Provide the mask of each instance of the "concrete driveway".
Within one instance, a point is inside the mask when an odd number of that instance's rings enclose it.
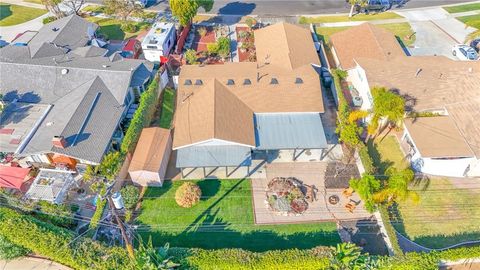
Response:
[[[463,43],[467,36],[476,29],[469,27],[456,19],[442,8],[427,8],[425,9],[403,11],[398,11],[397,13],[403,16],[408,20],[416,34],[416,40],[413,47],[409,49],[412,55],[443,55],[455,59],[457,59],[451,55],[451,47],[456,44]]]

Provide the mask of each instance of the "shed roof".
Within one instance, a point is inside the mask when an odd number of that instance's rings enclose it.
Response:
[[[27,177],[30,171],[30,168],[13,167],[9,166],[0,165],[0,187],[7,188],[11,188],[20,190],[22,189],[22,185],[28,180]]]
[[[457,128],[453,120],[448,116],[439,116],[437,117],[425,117],[409,118],[405,119],[405,126],[412,138],[422,157],[427,158],[442,158],[465,157],[472,157],[475,155]]]
[[[274,149],[318,149],[327,147],[327,143],[320,115],[319,113],[308,113],[282,114],[278,113],[272,114],[255,114],[255,133],[257,144],[257,149],[263,150]]]
[[[128,170],[129,172],[138,171],[147,171],[158,172],[161,166],[163,160],[164,152],[167,151],[168,143],[170,136],[170,130],[158,127],[151,127],[149,128],[144,128],[142,131],[133,156]]]

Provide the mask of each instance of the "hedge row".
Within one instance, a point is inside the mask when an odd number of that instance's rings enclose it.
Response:
[[[156,108],[156,104],[158,96],[158,88],[159,76],[157,75],[152,81],[149,85],[146,91],[141,94],[140,99],[139,105],[137,109],[134,114],[121,145],[121,151],[125,154],[134,150],[140,135],[143,128],[149,125],[151,121]]]
[[[9,260],[24,256],[30,253],[30,251],[20,246],[16,245],[2,236],[0,236],[0,260]]]
[[[97,198],[96,203],[96,208],[95,212],[90,221],[89,227],[90,229],[94,229],[97,228],[104,211],[107,201],[99,198]]]
[[[4,207],[0,207],[0,235],[12,243],[32,251],[32,252],[46,257],[52,260],[75,269],[132,269],[131,263],[124,249],[119,247],[107,247],[90,239],[82,238],[77,238],[72,231],[52,225],[52,224],[40,221],[31,216],[22,214],[10,209]]]
[[[395,229],[394,228],[390,221],[390,220],[386,206],[382,205],[379,205],[378,210],[380,213],[385,229],[390,240],[392,245],[393,253],[396,255],[401,255],[404,253],[403,252],[398,242],[398,240]]]
[[[333,69],[332,72],[332,76],[334,83],[338,99],[338,103],[339,121],[343,122],[347,122],[351,110],[342,89],[341,83],[347,76],[347,72],[339,69]]]
[[[374,164],[373,160],[369,154],[367,146],[363,143],[360,143],[358,146],[358,151],[360,159],[364,167],[365,171],[365,173],[370,174],[374,173],[376,169],[374,165]]]

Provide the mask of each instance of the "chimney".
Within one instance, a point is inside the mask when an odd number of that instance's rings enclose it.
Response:
[[[65,138],[62,136],[55,136],[52,138],[52,142],[53,146],[64,149],[68,146],[67,145]]]

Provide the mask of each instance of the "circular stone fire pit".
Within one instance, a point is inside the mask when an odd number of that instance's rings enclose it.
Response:
[[[266,202],[270,210],[280,215],[299,215],[304,213],[308,208],[308,203],[305,198],[305,192],[306,188],[301,181],[295,178],[291,177],[287,178],[281,177],[275,177],[268,183],[266,191]]]
[[[339,200],[339,197],[336,195],[331,195],[330,197],[329,195],[328,202],[333,205],[334,205],[338,204]]]

